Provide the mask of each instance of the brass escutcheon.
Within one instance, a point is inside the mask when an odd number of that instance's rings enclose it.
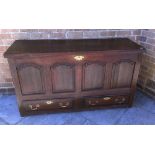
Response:
[[[102,99],[106,100],[110,100],[112,98],[108,97],[105,97]]]
[[[55,102],[48,100],[50,101],[46,101],[46,105],[47,103],[49,105],[54,103]]]
[[[84,56],[75,56],[74,58],[75,60],[80,61],[84,59]]]

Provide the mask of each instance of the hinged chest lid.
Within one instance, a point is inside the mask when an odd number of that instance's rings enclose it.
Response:
[[[113,39],[86,39],[60,40],[16,40],[7,50],[4,54],[4,57],[11,57],[15,55],[23,55],[41,53],[45,53],[72,52],[82,52],[101,51],[118,51],[118,50],[123,52],[128,51],[132,51],[130,52],[137,50],[137,51],[143,49],[142,47],[129,39],[125,38],[115,38]]]

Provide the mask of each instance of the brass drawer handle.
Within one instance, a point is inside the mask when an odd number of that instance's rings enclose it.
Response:
[[[96,105],[96,103],[92,102],[89,100],[88,103],[90,105]]]
[[[84,56],[75,56],[74,58],[75,60],[80,61],[84,59]]]
[[[106,100],[110,100],[112,98],[110,97],[105,97],[102,99]]]
[[[70,103],[68,102],[66,103],[59,103],[60,106],[64,108],[69,106]]]
[[[36,104],[36,106],[34,106],[30,104],[29,106],[31,110],[35,111],[36,109],[37,111],[40,106],[39,104]]]
[[[46,105],[47,103],[49,105],[54,103],[55,102],[48,100],[50,101],[46,101]]]
[[[121,98],[117,98],[116,97],[115,102],[120,103],[122,103],[126,101],[125,97]]]

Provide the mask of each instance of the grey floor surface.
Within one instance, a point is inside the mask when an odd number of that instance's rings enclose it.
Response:
[[[18,110],[16,96],[14,95],[0,95],[0,124],[3,125],[16,125],[14,124],[23,125],[154,125],[155,123],[155,100],[152,98],[146,95],[140,91],[137,91],[135,96],[134,103],[132,108],[125,108],[113,109],[101,110],[87,111],[68,113],[47,114],[31,116],[24,117],[20,117]]]

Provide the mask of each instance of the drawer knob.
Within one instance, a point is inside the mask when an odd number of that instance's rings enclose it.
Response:
[[[112,98],[110,97],[105,97],[102,99],[106,100],[110,100]]]
[[[84,56],[75,56],[74,58],[75,60],[80,61],[84,59]]]
[[[69,106],[69,102],[65,102],[67,103],[59,103],[60,107],[63,107],[64,108]]]
[[[46,101],[46,105],[47,103],[49,105],[54,103],[55,102],[48,100],[50,101]]]
[[[38,104],[35,105],[35,106],[30,104],[29,106],[31,110],[36,111],[34,110],[39,110],[37,109],[41,106]]]

